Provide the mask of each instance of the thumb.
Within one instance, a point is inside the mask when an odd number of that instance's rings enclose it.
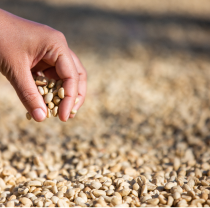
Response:
[[[14,76],[10,81],[16,91],[16,92],[20,99],[23,104],[34,119],[35,121],[39,122],[43,121],[46,117],[47,112],[46,105],[42,97],[39,93],[37,87],[35,83],[32,75],[30,71],[30,69],[24,71],[20,69]]]

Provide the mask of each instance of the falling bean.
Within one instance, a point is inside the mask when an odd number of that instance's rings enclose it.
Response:
[[[48,107],[47,109],[47,118],[50,118],[51,116],[51,111]]]
[[[31,116],[28,111],[26,114],[26,118],[29,120],[31,120],[32,117]]]
[[[58,106],[55,106],[52,111],[53,116],[56,117],[58,112]]]

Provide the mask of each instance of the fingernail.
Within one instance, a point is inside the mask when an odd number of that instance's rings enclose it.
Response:
[[[34,119],[35,120],[39,122],[44,120],[46,117],[45,113],[44,112],[41,108],[36,108],[38,109],[34,109],[32,112],[32,115]]]
[[[65,122],[67,122],[69,118],[70,114],[70,112],[66,118]]]

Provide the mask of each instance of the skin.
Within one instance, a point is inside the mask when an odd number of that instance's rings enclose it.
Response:
[[[78,58],[68,46],[65,36],[60,32],[47,26],[24,19],[0,9],[0,72],[10,81],[21,101],[28,111],[31,114],[35,121],[40,122],[46,118],[47,112],[47,107],[38,91],[32,76],[32,73],[36,73],[41,70],[48,78],[59,79],[63,80],[63,86],[65,90],[65,97],[62,101],[59,107],[59,116],[60,120],[65,122],[69,118],[73,118],[75,115],[70,114],[72,109],[78,110],[84,102],[86,93],[86,84],[87,76],[86,71]],[[75,100],[77,96],[79,98],[79,102],[75,105]]]

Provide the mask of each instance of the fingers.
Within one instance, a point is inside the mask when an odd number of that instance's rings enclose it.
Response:
[[[86,72],[80,61],[74,53],[69,49],[65,52],[60,53],[56,61],[55,56],[55,52],[53,53],[52,51],[46,54],[41,62],[35,66],[32,70],[34,72],[39,71],[43,71],[45,75],[49,78],[57,79],[61,79],[64,81],[63,86],[65,90],[65,97],[60,104],[59,109],[59,118],[63,121],[67,121],[68,117],[73,118],[76,114],[69,114],[73,110],[78,110],[84,102],[86,93]],[[76,105],[75,103],[76,96],[79,98],[79,102]]]
[[[66,55],[60,55],[57,60],[55,65],[56,71],[58,75],[63,81],[63,85],[65,92],[65,97],[62,101],[59,106],[59,117],[61,121],[67,121],[70,115],[70,113],[73,108],[75,101],[76,98],[78,94],[78,84],[79,78],[78,73],[73,60],[69,51],[68,51],[64,54]]]
[[[81,107],[85,100],[86,93],[87,87],[87,74],[85,69],[82,64],[78,58],[74,53],[74,52],[70,50],[71,55],[73,59],[79,75],[78,90],[78,96],[77,96],[79,100],[77,104],[74,105],[73,110],[77,110],[75,112]],[[75,114],[70,114],[70,118],[76,117],[75,116]]]
[[[60,79],[58,75],[57,74],[56,70],[53,63],[53,67],[52,65],[50,65],[42,60],[38,62],[31,70],[32,73],[36,74],[38,72],[43,72],[45,76],[49,78],[49,79],[53,79],[57,80]]]
[[[15,70],[19,72],[13,75],[15,76],[10,80],[10,81],[13,86],[15,89],[21,101],[31,115],[34,119],[35,121],[39,122],[43,121],[46,117],[47,109],[42,97],[39,93],[36,86],[31,73],[30,70],[31,69],[25,70],[19,69],[21,70]]]
[[[51,67],[43,71],[44,75],[50,79],[52,79],[59,80],[60,78],[57,73],[55,67]]]
[[[53,66],[51,65],[50,65],[42,60],[38,62],[31,70],[32,74],[34,72],[43,71]]]

